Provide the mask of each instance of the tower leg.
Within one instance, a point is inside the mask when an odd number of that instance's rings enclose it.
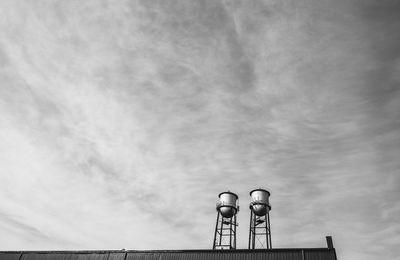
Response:
[[[236,214],[234,217],[234,249],[236,249],[236,229],[237,223]]]
[[[221,217],[220,231],[219,233],[220,237],[219,238],[219,245],[223,244],[222,243],[222,239],[224,230],[224,218],[222,215]]]
[[[250,222],[249,237],[248,248],[251,249],[263,248],[267,249],[271,249],[272,247],[270,228],[269,214],[267,211],[266,215],[262,216],[257,216],[251,209]]]
[[[214,251],[216,249],[236,249],[236,215],[230,218],[227,218],[223,217],[218,211],[217,215],[217,219],[214,237],[213,247]]]
[[[217,248],[216,247],[216,242],[218,230],[218,226],[219,220],[220,215],[218,211],[217,213],[217,217],[215,231],[213,245],[213,249]]]
[[[232,249],[232,218],[229,224],[229,246],[230,248],[228,249]]]
[[[253,213],[253,227],[252,242],[252,249],[255,249],[256,231],[256,227],[257,223],[256,222],[257,218],[255,214]]]
[[[249,232],[248,248],[249,249],[251,249],[252,242],[251,244],[252,238],[252,225],[253,221],[252,220],[253,216],[253,212],[250,207],[250,217]]]
[[[271,249],[272,249],[271,231],[270,224],[270,222],[269,211],[266,216],[267,223],[266,221],[267,230],[268,248]]]

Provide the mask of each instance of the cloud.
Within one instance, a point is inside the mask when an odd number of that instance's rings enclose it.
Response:
[[[250,189],[261,186],[271,190],[273,243],[277,247],[325,246],[323,235],[333,235],[340,259],[372,259],[379,255],[394,258],[399,254],[394,242],[398,237],[399,185],[397,156],[399,144],[399,68],[397,27],[398,5],[391,1],[338,1],[255,1],[251,3],[220,1],[121,2],[117,4],[104,1],[33,3],[6,1],[1,9],[0,66],[0,107],[2,114],[0,121],[0,172],[1,232],[13,238],[2,242],[5,249],[170,248],[209,248],[214,229],[216,194],[227,189],[238,192],[244,210]],[[239,247],[246,247],[248,211],[239,212]],[[37,237],[33,243],[25,242],[32,237]]]

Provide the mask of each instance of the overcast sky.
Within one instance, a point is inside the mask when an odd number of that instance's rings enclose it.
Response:
[[[249,190],[263,186],[271,192],[271,222],[273,247],[326,247],[325,236],[331,234],[340,260],[400,259],[400,33],[400,1],[391,0],[189,1],[29,1],[1,0],[0,8],[0,250],[63,249],[171,249],[211,248],[215,225],[215,203],[219,192],[229,190],[238,193],[240,200],[238,247],[247,248],[249,213]]]

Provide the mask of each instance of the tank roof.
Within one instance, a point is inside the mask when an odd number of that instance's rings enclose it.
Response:
[[[236,198],[237,199],[238,199],[238,195],[230,191],[224,191],[226,192],[222,192],[217,196],[219,197],[223,194],[230,194],[235,196]]]
[[[256,188],[258,189],[255,189],[249,192],[251,193],[249,193],[251,197],[251,194],[255,191],[262,191],[267,192],[269,196],[271,195],[269,191],[261,188]]]

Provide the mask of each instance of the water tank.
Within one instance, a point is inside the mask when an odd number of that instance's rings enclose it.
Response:
[[[219,194],[219,199],[217,203],[216,209],[220,212],[222,216],[226,218],[230,218],[234,216],[237,213],[238,209],[238,205],[237,200],[238,202],[238,197],[235,193],[228,191],[227,192],[223,192]]]
[[[258,216],[262,216],[264,215],[271,210],[271,205],[270,207],[269,201],[270,193],[266,190],[260,188],[258,189],[253,190],[250,192],[251,200],[250,207],[253,212]]]

